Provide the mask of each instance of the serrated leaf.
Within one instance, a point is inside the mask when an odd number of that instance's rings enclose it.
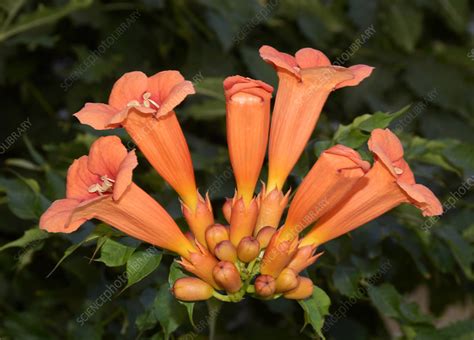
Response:
[[[307,325],[310,324],[318,335],[322,338],[325,339],[324,335],[322,333],[322,329],[324,324],[324,320],[325,316],[329,314],[329,307],[331,303],[329,296],[321,289],[314,285],[313,295],[309,298],[304,300],[299,300],[298,302],[304,311],[305,317],[305,324],[303,328]]]

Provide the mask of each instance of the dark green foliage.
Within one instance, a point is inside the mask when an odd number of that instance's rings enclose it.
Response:
[[[178,69],[194,83],[198,92],[177,109],[192,152],[200,189],[213,186],[211,194],[219,213],[222,200],[233,193],[225,135],[225,105],[221,81],[228,75],[241,74],[277,85],[275,74],[258,56],[258,49],[263,43],[291,53],[307,45],[321,50],[343,66],[363,63],[377,67],[370,78],[357,87],[341,89],[331,94],[312,139],[289,181],[294,189],[322,150],[337,142],[356,148],[369,160],[365,144],[372,129],[390,126],[403,140],[407,158],[420,182],[429,186],[443,202],[446,212],[441,218],[424,220],[416,209],[405,205],[350,234],[322,246],[325,253],[307,273],[318,288],[311,299],[301,302],[305,315],[296,302],[279,299],[268,303],[246,300],[238,304],[225,304],[218,315],[215,329],[218,339],[291,339],[324,336],[328,339],[386,339],[393,335],[408,339],[473,339],[474,331],[472,299],[468,314],[439,325],[438,320],[448,306],[466,304],[474,285],[474,199],[472,186],[474,174],[474,61],[473,2],[466,0],[241,0],[141,0],[137,1],[75,0],[0,0],[0,94],[1,98],[0,249],[0,339],[160,339],[165,338],[206,339],[211,329],[216,305],[178,303],[169,291],[169,283],[183,275],[170,256],[96,222],[87,222],[76,234],[50,235],[37,230],[38,218],[51,201],[63,197],[65,173],[72,160],[84,154],[97,136],[116,132],[125,142],[129,139],[123,131],[98,132],[79,124],[72,116],[87,101],[105,102],[115,80],[125,72],[138,69],[150,74],[167,69]],[[139,154],[139,167],[133,177],[183,225],[176,196]],[[426,287],[429,305],[422,307],[405,296],[421,286]],[[399,327],[396,331],[388,326],[387,319],[395,320]]]

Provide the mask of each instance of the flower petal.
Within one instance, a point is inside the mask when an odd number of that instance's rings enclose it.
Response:
[[[82,123],[90,126],[97,130],[101,130],[112,129],[119,126],[108,125],[110,120],[118,111],[117,109],[109,105],[101,103],[86,103],[84,107],[78,112],[73,115]]]
[[[414,205],[418,207],[422,212],[423,216],[435,216],[443,214],[443,209],[442,205],[430,189],[423,185],[419,184],[415,184],[411,185],[403,182],[397,184],[403,189],[403,190],[410,198]]]
[[[184,82],[185,80],[179,71],[171,70],[159,72],[152,76],[148,78],[147,83],[147,91],[151,93],[151,98],[159,104],[161,105],[164,101],[170,94],[172,90],[175,86]]]
[[[273,64],[276,68],[280,68],[292,73],[300,79],[299,72],[297,63],[294,57],[286,53],[279,52],[279,51],[272,47],[267,45],[263,45],[259,50],[260,55],[263,60],[268,63]]]
[[[174,108],[178,105],[189,95],[196,93],[193,84],[189,81],[185,81],[180,83],[173,87],[173,88],[166,98],[165,98],[157,111],[156,116],[159,117],[163,116],[174,110]]]
[[[116,200],[120,199],[123,194],[132,182],[133,171],[138,164],[137,158],[134,150],[133,150],[127,154],[127,155],[120,165],[115,181],[113,195],[113,199]]]
[[[41,217],[39,224],[40,228],[48,231],[49,232],[57,232],[70,233],[75,231],[88,219],[80,218],[74,221],[70,221],[72,214],[79,204],[79,200],[73,199],[62,199],[54,202]]]
[[[337,89],[348,86],[354,86],[358,85],[361,81],[370,76],[374,68],[374,67],[369,66],[365,65],[355,65],[348,68],[353,73],[354,77],[353,79],[347,80],[340,83],[336,86],[336,90]]]
[[[234,76],[230,76],[225,79],[223,84],[225,92],[226,99],[228,100],[235,94],[239,92],[243,92],[258,96],[263,99],[270,98],[273,91],[273,87],[260,80],[255,80],[247,77],[243,77],[239,75]]]
[[[72,165],[68,168],[67,178],[66,197],[68,198],[80,200],[88,200],[96,197],[97,194],[89,193],[88,189],[91,185],[96,184],[99,180],[97,175],[89,171],[88,164],[89,156],[83,156],[74,161]]]
[[[112,89],[109,99],[109,104],[118,110],[124,109],[130,101],[135,100],[142,101],[142,95],[146,92],[148,79],[146,75],[143,72],[135,71],[133,72],[125,73],[121,78],[117,80]]]
[[[330,61],[325,54],[318,50],[311,48],[303,48],[296,52],[295,57],[296,61],[298,65],[301,69],[325,66],[330,66],[331,62]]]
[[[395,177],[397,177],[396,169],[394,167],[394,163],[399,161],[403,159],[404,152],[403,147],[400,141],[396,135],[388,129],[376,129],[372,131],[371,136],[368,142],[368,146],[370,151],[376,155],[378,159],[382,162]]]
[[[89,154],[88,167],[91,172],[99,176],[107,175],[111,179],[116,179],[119,170],[122,163],[127,156],[127,151],[117,136],[109,136],[105,137],[102,137],[96,140],[91,146]]]

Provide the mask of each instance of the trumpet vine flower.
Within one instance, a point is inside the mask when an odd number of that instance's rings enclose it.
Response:
[[[442,214],[441,204],[428,188],[416,182],[413,174],[403,156],[402,144],[390,130],[374,129],[367,144],[374,157],[373,165],[363,159],[357,151],[343,145],[335,145],[322,152],[290,200],[290,190],[283,191],[284,184],[310,138],[325,102],[331,92],[342,87],[355,86],[371,74],[373,67],[358,65],[346,68],[332,65],[322,52],[308,48],[300,49],[294,57],[264,45],[259,51],[263,59],[274,66],[278,74],[279,84],[272,116],[270,120],[272,87],[261,81],[234,75],[225,80],[227,142],[236,184],[234,196],[226,200],[222,209],[227,224],[215,223],[209,196],[198,193],[190,152],[174,109],[190,94],[194,93],[193,85],[176,71],[162,71],[148,78],[143,72],[128,72],[113,85],[108,104],[88,103],[75,115],[81,122],[99,130],[123,127],[149,162],[177,193],[190,231],[184,233],[162,206],[132,180],[134,170],[138,165],[135,150],[128,151],[117,136],[100,137],[92,144],[89,154],[76,159],[68,169],[66,198],[57,200],[45,211],[40,220],[40,227],[50,232],[72,233],[88,220],[97,219],[137,239],[176,253],[180,257],[176,261],[188,275],[175,281],[172,291],[177,298],[184,301],[206,300],[212,297],[229,302],[239,302],[247,295],[266,300],[280,297],[300,300],[311,296],[314,284],[301,273],[324,254],[317,249],[322,244],[347,233],[403,203],[409,203],[419,208],[425,217]],[[255,192],[267,151],[268,144],[268,176],[259,193]],[[303,237],[299,234],[311,224],[311,230]],[[285,222],[280,222],[289,203]]]

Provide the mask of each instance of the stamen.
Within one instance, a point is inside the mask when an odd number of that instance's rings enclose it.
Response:
[[[128,107],[136,107],[143,106],[147,108],[150,108],[151,105],[155,106],[157,110],[158,108],[159,110],[160,105],[150,98],[151,98],[151,93],[149,92],[145,92],[142,97],[143,98],[143,102],[141,103],[137,100],[133,100],[128,103],[127,106]]]
[[[136,107],[140,106],[140,104],[137,100],[134,100],[130,101],[127,105],[127,107]]]
[[[88,192],[91,193],[98,193],[101,197],[104,193],[112,191],[113,183],[115,183],[115,180],[108,178],[107,174],[100,177],[101,182],[102,180],[102,184],[97,183],[92,185],[88,188]]]

